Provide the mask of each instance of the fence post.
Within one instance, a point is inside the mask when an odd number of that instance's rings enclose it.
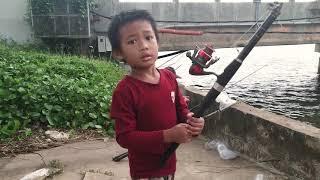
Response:
[[[319,56],[318,69],[318,74],[320,74],[320,58]]]

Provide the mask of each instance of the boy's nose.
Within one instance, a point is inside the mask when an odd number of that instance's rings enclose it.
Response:
[[[141,40],[140,43],[140,49],[143,50],[148,49],[148,44],[145,40]]]

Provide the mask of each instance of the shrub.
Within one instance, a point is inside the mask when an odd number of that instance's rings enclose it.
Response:
[[[123,71],[115,64],[92,60],[71,56],[66,57],[30,51],[23,51],[20,49],[9,47],[0,43],[0,138],[9,137],[21,129],[27,128],[34,124],[60,128],[103,128],[109,133],[113,133],[113,124],[108,115],[112,92],[116,84],[123,74]]]

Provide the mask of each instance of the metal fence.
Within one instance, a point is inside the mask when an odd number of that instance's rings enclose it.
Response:
[[[53,0],[47,5],[45,10],[35,7],[31,0],[31,16],[32,24],[35,34],[35,36],[45,38],[45,37],[66,38],[86,38],[90,37],[90,26],[89,9],[89,5],[86,0],[86,7],[82,8],[86,11],[81,11],[80,8],[74,5],[76,0]]]

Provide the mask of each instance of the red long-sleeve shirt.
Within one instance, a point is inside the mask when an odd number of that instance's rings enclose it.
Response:
[[[115,120],[116,139],[119,145],[128,149],[129,155],[130,175],[135,178],[143,178],[158,177],[173,174],[176,169],[176,157],[174,153],[163,168],[159,167],[160,157],[171,144],[164,142],[163,130],[168,129],[174,126],[178,123],[186,121],[186,116],[189,111],[186,103],[180,91],[174,74],[166,69],[160,69],[160,80],[158,84],[153,84],[141,81],[128,76],[120,81],[113,94],[111,108],[111,118]]]

